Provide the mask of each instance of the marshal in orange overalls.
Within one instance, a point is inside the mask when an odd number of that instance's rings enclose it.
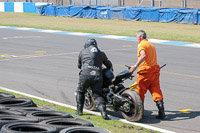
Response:
[[[159,77],[160,75],[160,67],[157,63],[157,59],[156,50],[153,44],[150,43],[147,39],[143,39],[138,46],[138,53],[137,55],[139,59],[140,55],[140,51],[143,50],[145,51],[146,55],[146,57],[144,61],[139,65],[139,69],[138,69],[136,82],[138,83],[136,90],[137,92],[141,97],[144,102],[145,97],[145,93],[149,90],[155,102],[159,100],[163,100],[163,96],[160,87]]]

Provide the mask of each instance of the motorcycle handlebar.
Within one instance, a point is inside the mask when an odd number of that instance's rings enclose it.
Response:
[[[125,65],[129,70],[131,67],[127,65]]]

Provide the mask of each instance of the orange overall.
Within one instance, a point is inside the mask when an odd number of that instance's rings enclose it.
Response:
[[[138,83],[136,90],[137,92],[141,97],[144,102],[145,97],[145,93],[149,90],[155,102],[159,100],[163,100],[163,96],[160,87],[159,77],[160,75],[160,67],[157,63],[157,59],[156,50],[153,44],[151,44],[147,39],[143,39],[138,46],[138,59],[140,56],[140,51],[143,50],[145,51],[146,57],[144,61],[139,65],[139,69],[138,69],[136,82]]]

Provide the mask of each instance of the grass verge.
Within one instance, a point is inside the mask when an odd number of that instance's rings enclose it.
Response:
[[[135,36],[136,31],[143,29],[147,32],[148,38],[168,40],[179,41],[191,42],[196,43],[200,43],[200,25],[183,24],[173,23],[148,22],[140,21],[134,21],[116,20],[94,19],[76,18],[64,17],[44,16],[40,16],[35,14],[27,13],[0,12],[0,25],[3,26],[29,27],[31,28],[50,29],[55,30],[72,31],[77,32],[94,33],[112,35],[128,36],[132,36],[135,37],[136,35]]]
[[[83,119],[88,120],[94,124],[95,126],[106,129],[112,132],[113,133],[123,133],[121,132],[128,133],[159,133],[159,132],[151,130],[150,130],[140,127],[129,124],[124,123],[116,120],[104,120],[99,116],[94,115],[92,114],[86,113],[85,112],[83,116],[78,116],[78,117]],[[0,92],[4,92],[8,93],[13,94],[17,97],[29,98],[33,100],[35,103],[50,107],[50,108],[65,112],[67,112],[75,116],[73,113],[75,112],[75,110],[70,108],[65,107],[54,104],[44,101],[29,97],[15,93],[3,90],[0,89]]]

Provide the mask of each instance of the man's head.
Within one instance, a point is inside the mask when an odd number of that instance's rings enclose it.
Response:
[[[91,39],[86,40],[84,47],[85,48],[87,48],[92,45],[97,47],[97,43],[95,39],[91,38]]]
[[[140,30],[136,32],[136,36],[137,36],[138,43],[140,43],[142,40],[147,38],[146,33],[144,30]]]

